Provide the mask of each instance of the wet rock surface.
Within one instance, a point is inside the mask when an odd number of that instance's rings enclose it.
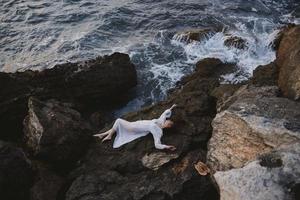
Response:
[[[222,31],[222,28],[203,28],[205,29],[192,30],[179,33],[175,34],[174,37],[175,39],[179,41],[184,42],[190,43],[194,41],[201,41],[207,39],[212,36],[216,33]]]
[[[224,45],[228,47],[233,47],[238,49],[242,49],[243,50],[248,48],[248,44],[247,43],[243,38],[236,36],[229,35],[227,36],[228,38],[224,41]]]
[[[110,107],[119,103],[127,100],[128,90],[136,85],[137,80],[135,66],[131,63],[128,54],[115,53],[109,56],[99,57],[93,60],[76,63],[69,63],[58,65],[51,69],[46,69],[42,71],[34,71],[28,70],[23,72],[9,73],[0,72],[0,85],[6,85],[0,91],[0,121],[6,131],[1,131],[0,136],[1,139],[15,141],[22,138],[22,122],[27,112],[27,101],[30,96],[35,96],[42,100],[47,99],[54,98],[58,100],[75,103],[77,107],[83,110],[94,110],[97,106]]]
[[[220,27],[218,28],[207,28],[191,30],[186,31],[177,33],[173,36],[173,40],[174,39],[181,42],[188,43],[197,42],[201,42],[210,38],[216,34],[216,33],[223,32],[225,36],[224,45],[228,47],[232,47],[238,49],[244,50],[248,48],[248,44],[246,40],[241,37],[237,36],[231,34],[226,32],[226,28],[224,27]],[[277,43],[279,43],[281,38],[278,35],[278,39]]]

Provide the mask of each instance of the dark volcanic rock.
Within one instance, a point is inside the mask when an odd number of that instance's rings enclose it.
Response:
[[[51,69],[46,69],[42,71],[34,71],[28,70],[24,72],[8,73],[0,72],[0,84],[2,87],[0,91],[0,117],[1,129],[7,131],[1,131],[0,138],[6,140],[17,140],[22,134],[22,122],[27,112],[27,101],[30,96],[35,96],[43,100],[53,98],[64,101],[72,102],[82,109],[92,109],[96,106],[109,106],[113,105],[117,102],[125,101],[128,90],[136,85],[137,80],[135,66],[131,63],[128,54],[115,53],[109,56],[99,57],[93,60],[75,63],[69,63],[58,65]]]
[[[200,176],[194,166],[199,161],[205,162],[206,152],[206,144],[211,134],[211,122],[216,112],[215,108],[216,104],[215,98],[209,95],[218,84],[217,70],[221,69],[222,62],[214,59],[205,59],[197,64],[197,68],[193,74],[183,79],[181,88],[178,88],[169,96],[167,100],[146,108],[137,112],[126,115],[125,118],[130,121],[157,118],[163,111],[174,103],[178,105],[171,118],[175,123],[174,127],[168,130],[164,130],[163,143],[175,145],[178,149],[174,152],[160,151],[154,148],[153,139],[151,135],[136,140],[117,149],[112,149],[112,142],[104,143],[97,141],[91,144],[88,152],[82,162],[81,166],[72,172],[69,178],[72,182],[66,194],[66,200],[72,200],[103,199],[108,200],[121,199],[148,200],[146,199],[156,200],[160,199],[164,200],[171,199],[175,200],[218,199],[218,193],[209,176]],[[155,161],[151,167],[151,159]],[[145,162],[145,156],[150,159]]]
[[[29,189],[31,186],[33,180],[32,179],[33,173],[31,163],[27,158],[21,148],[18,148],[6,143],[0,141],[0,198],[4,200],[21,200],[19,199],[25,200],[29,199]]]
[[[236,67],[234,64],[228,63],[226,64],[224,63],[220,60],[216,58],[206,58],[202,60],[201,60],[196,63],[196,69],[195,73],[194,73],[189,76],[184,77],[180,82],[182,84],[184,84],[192,79],[197,80],[202,78],[206,78],[208,77],[218,79],[221,77],[219,76],[229,73],[234,72],[235,69],[236,71]]]
[[[25,118],[24,122],[25,140],[28,147],[37,158],[50,162],[58,168],[61,169],[67,169],[75,163],[84,152],[90,139],[92,132],[89,125],[82,119],[80,113],[68,106],[68,104],[63,104],[53,100],[50,100],[46,102],[42,102],[34,98],[30,98],[28,103],[29,111],[29,115]]]
[[[234,36],[230,35],[224,42],[224,45],[228,47],[233,47],[239,49],[247,49],[248,47],[247,41],[240,37],[236,36]]]
[[[182,42],[186,42],[189,43],[195,41],[201,41],[209,38],[218,32],[222,31],[222,28],[205,28],[203,29],[199,29],[187,31],[175,34],[174,37],[174,39]]]
[[[30,199],[33,200],[52,200],[59,199],[59,194],[62,189],[65,182],[64,178],[56,174],[50,170],[43,166],[39,165],[38,165],[34,183],[31,189],[30,190]]]

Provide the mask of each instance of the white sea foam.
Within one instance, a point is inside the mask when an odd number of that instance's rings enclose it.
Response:
[[[117,49],[128,53],[133,61],[137,63],[137,70],[140,72],[141,84],[148,83],[153,83],[149,92],[151,100],[159,100],[166,96],[167,91],[171,88],[185,75],[191,72],[195,66],[196,62],[202,59],[211,57],[220,59],[223,63],[235,63],[238,70],[231,74],[227,74],[222,77],[222,82],[239,82],[247,79],[251,76],[253,71],[257,66],[267,64],[275,59],[275,53],[270,45],[278,33],[278,30],[260,33],[256,30],[251,30],[258,33],[249,32],[243,24],[235,24],[240,29],[232,31],[221,32],[210,34],[203,40],[199,42],[190,42],[185,39],[187,38],[175,33],[171,39],[168,31],[161,31],[156,34],[153,39],[145,43],[138,49],[132,47],[132,51],[128,45],[125,49]],[[242,38],[246,41],[247,49],[240,49],[233,47],[226,47],[223,42],[231,36],[237,36]],[[142,87],[147,88],[147,84]],[[140,63],[144,64],[141,67]]]
[[[149,71],[153,73],[154,77],[152,78],[158,80],[158,82],[157,86],[161,87],[161,89],[163,93],[163,95],[166,95],[167,90],[173,86],[176,82],[180,80],[185,73],[184,72],[184,64],[179,61],[174,61],[176,62],[172,62],[164,64],[157,64],[153,63]]]
[[[244,49],[238,49],[234,47],[228,47],[224,45],[224,41],[229,38],[228,34],[221,32],[215,34],[209,38],[205,39],[200,42],[196,41],[189,43],[178,41],[178,36],[174,37],[172,41],[172,44],[181,46],[184,50],[187,56],[187,63],[194,63],[204,58],[216,58],[220,59],[223,63],[235,63],[239,70],[231,74],[226,75],[223,77],[225,82],[237,82],[242,81],[250,77],[253,71],[257,66],[267,64],[275,59],[275,52],[270,45],[276,36],[279,30],[275,30],[270,33],[262,33],[248,34],[244,31],[233,31],[229,33],[230,35],[237,36],[242,38],[246,41],[248,48]]]

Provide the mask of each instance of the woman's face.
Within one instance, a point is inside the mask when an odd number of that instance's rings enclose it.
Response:
[[[169,120],[166,120],[164,124],[163,128],[171,128],[173,125],[174,124],[173,121]]]

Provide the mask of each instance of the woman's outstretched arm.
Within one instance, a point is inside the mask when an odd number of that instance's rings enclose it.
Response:
[[[164,111],[161,115],[158,120],[161,122],[159,123],[164,123],[168,117],[169,118],[170,118],[172,113],[172,109],[178,105],[174,104],[171,106],[172,107]]]
[[[162,129],[157,126],[153,126],[151,129],[152,136],[153,134],[155,148],[160,149],[168,149],[173,151],[176,150],[176,147],[171,145],[166,145],[161,143],[162,131]]]

